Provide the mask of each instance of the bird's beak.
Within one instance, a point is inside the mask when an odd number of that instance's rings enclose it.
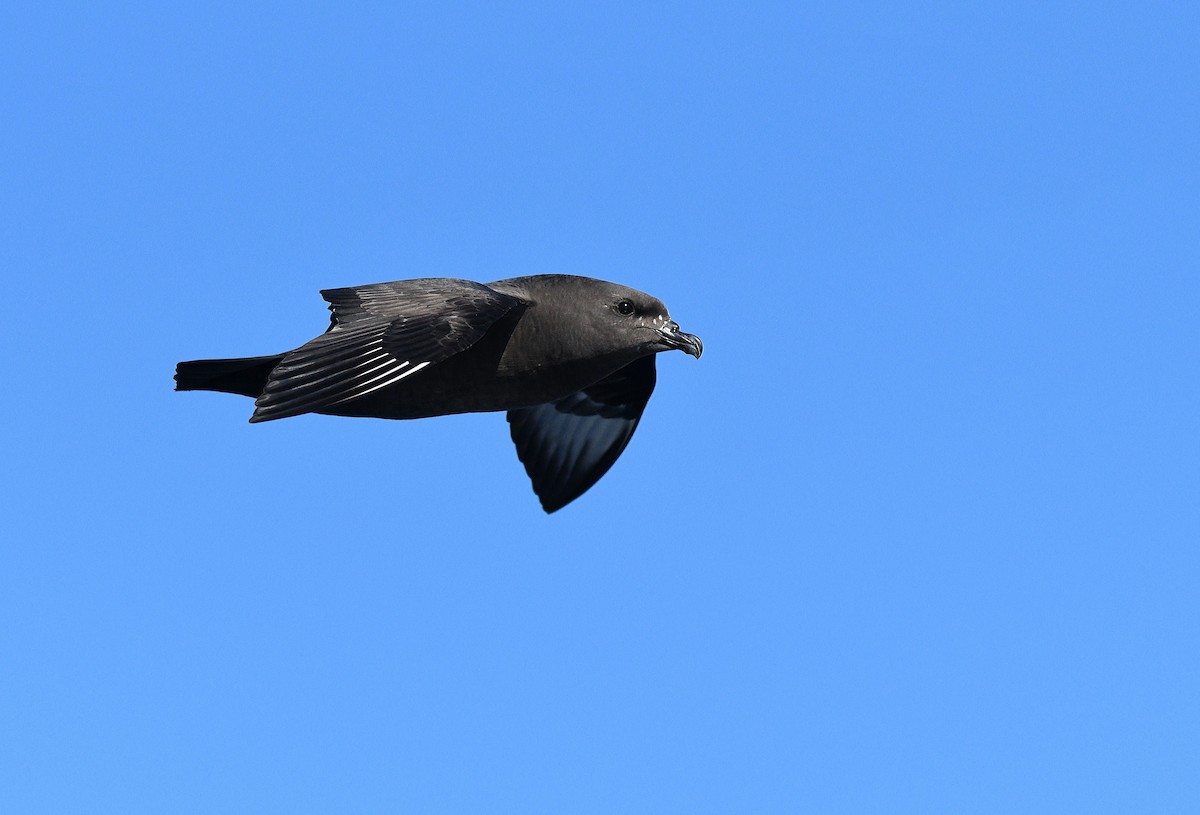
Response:
[[[662,328],[656,329],[659,334],[661,343],[669,349],[676,349],[681,350],[699,359],[703,352],[703,344],[698,336],[680,331],[677,323],[670,321]]]

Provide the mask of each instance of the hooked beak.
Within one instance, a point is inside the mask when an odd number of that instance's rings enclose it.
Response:
[[[677,323],[670,321],[662,328],[656,329],[659,335],[661,344],[667,348],[681,350],[699,359],[703,352],[703,344],[698,336],[680,331]]]

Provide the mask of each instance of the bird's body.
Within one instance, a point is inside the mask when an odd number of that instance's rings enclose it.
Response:
[[[678,347],[699,358],[703,348],[698,338],[680,332],[659,300],[621,285],[569,275],[540,275],[481,284],[448,278],[429,278],[323,291],[333,313],[329,331],[293,351],[272,356],[179,363],[176,374],[178,390],[216,390],[256,397],[252,423],[308,413],[407,419],[468,412],[507,411],[519,454],[547,511],[555,511],[594,484],[623,450],[654,387],[654,353]]]

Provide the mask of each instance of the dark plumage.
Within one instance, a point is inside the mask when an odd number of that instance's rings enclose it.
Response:
[[[427,278],[322,291],[332,313],[328,331],[292,352],[262,357],[181,362],[175,371],[176,389],[221,391],[255,397],[254,423],[309,413],[408,419],[467,412],[507,411],[512,438],[544,509],[552,513],[584,493],[611,467],[632,436],[655,385],[654,353],[677,348],[699,358],[704,347],[698,337],[681,332],[660,300],[627,287],[590,278],[565,275],[539,275],[482,284],[449,278]]]

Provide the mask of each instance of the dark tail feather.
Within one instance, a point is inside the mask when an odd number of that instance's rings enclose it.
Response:
[[[200,390],[217,391],[257,397],[262,393],[271,371],[282,359],[284,355],[279,355],[245,358],[187,361],[178,363],[175,377],[176,391]]]

